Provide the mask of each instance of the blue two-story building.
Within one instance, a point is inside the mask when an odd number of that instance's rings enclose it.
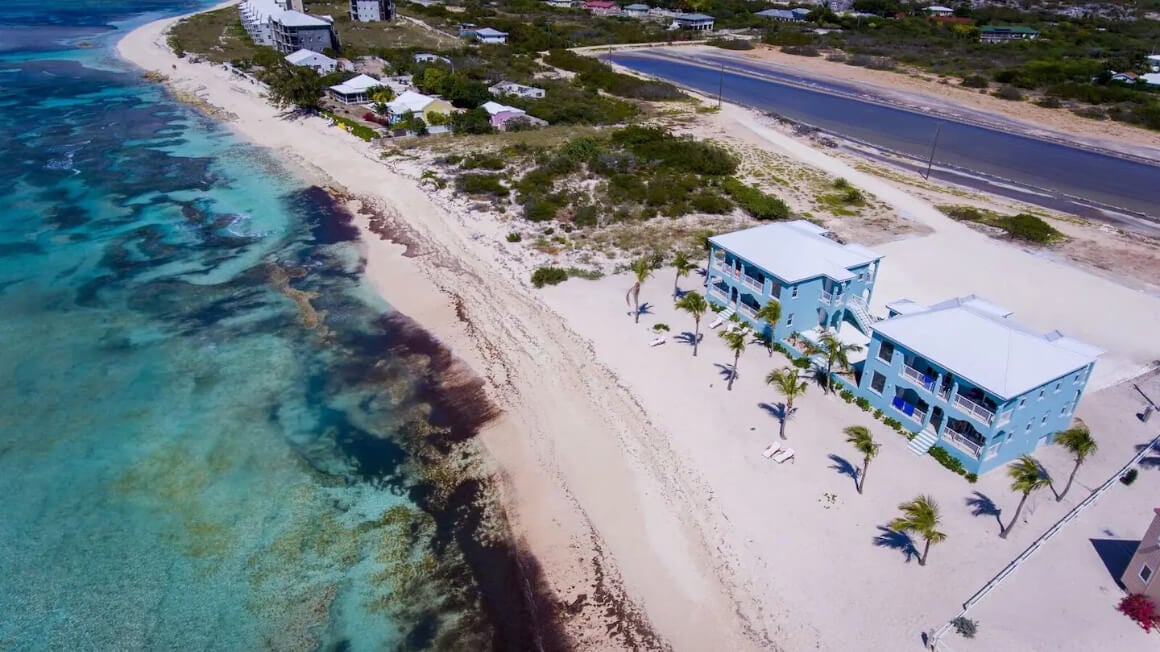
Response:
[[[908,300],[887,304],[889,318],[872,323],[872,336],[859,379],[858,394],[916,434],[909,447],[920,456],[938,444],[961,461],[969,472],[983,473],[1051,442],[1054,434],[1068,428],[1100,350],[1055,331],[1040,334],[1012,321],[1010,311],[972,295],[927,306]]]
[[[840,330],[844,321],[850,321],[868,336],[871,321],[867,307],[872,297],[881,255],[861,245],[840,243],[826,236],[828,230],[804,220],[765,225],[712,237],[706,287],[709,302],[725,307],[725,315],[737,314],[754,328],[780,342],[796,331],[806,334],[826,329]],[[756,312],[769,301],[781,302],[781,319],[776,325],[755,318]]]

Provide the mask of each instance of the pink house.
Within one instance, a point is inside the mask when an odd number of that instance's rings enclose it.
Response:
[[[595,15],[614,15],[620,13],[620,6],[611,0],[590,0],[583,4],[583,8]]]

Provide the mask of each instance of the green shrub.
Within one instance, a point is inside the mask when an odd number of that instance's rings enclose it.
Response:
[[[1059,98],[1052,96],[1046,96],[1035,101],[1035,104],[1041,107],[1054,109],[1062,107],[1062,103]]]
[[[1129,486],[1134,483],[1138,475],[1138,469],[1132,468],[1120,477],[1120,482],[1126,486]]]
[[[870,411],[871,406],[868,400],[864,397],[858,397],[855,401],[856,405],[865,411]]]
[[[974,638],[977,632],[977,622],[963,616],[959,616],[952,620],[951,623],[957,633],[965,638],[971,639]]]
[[[984,76],[976,74],[965,76],[961,82],[961,86],[969,88],[984,89],[989,88],[989,80]]]
[[[688,97],[675,86],[670,83],[647,80],[613,71],[609,65],[593,57],[583,56],[567,50],[553,48],[544,59],[546,64],[577,73],[577,81],[585,86],[602,90],[608,93],[622,97],[652,101],[684,99]]]
[[[522,242],[522,237],[519,233],[515,232],[509,232],[506,237],[507,242],[514,243]]]
[[[998,98],[1011,101],[1021,101],[1024,99],[1023,95],[1019,90],[1019,89],[1013,86],[1008,85],[1000,88],[993,94]]]
[[[711,46],[729,50],[736,50],[741,51],[755,49],[753,44],[749,39],[729,38],[716,38],[708,40],[707,44]]]
[[[462,174],[457,177],[456,184],[458,190],[466,194],[484,194],[502,197],[507,196],[511,191],[502,184],[500,175],[481,173],[479,174]]]
[[[977,474],[973,473],[967,473],[964,477],[968,482],[973,484],[977,482],[978,478]]]
[[[952,456],[950,453],[940,446],[934,446],[929,451],[930,456],[940,463],[944,467],[959,474],[965,476],[967,472],[958,458]]]
[[[1014,216],[1000,218],[999,225],[1014,239],[1039,244],[1051,244],[1064,239],[1064,235],[1039,217],[1027,214],[1018,214]]]
[[[721,214],[729,212],[734,206],[728,198],[721,196],[709,190],[705,190],[693,196],[690,203],[697,212],[712,214]]]
[[[847,403],[852,403],[854,399],[854,394],[850,390],[842,389],[839,394],[843,400]]]
[[[878,409],[875,409],[873,413],[874,418],[877,419],[881,420],[883,418],[883,414],[882,410]]]
[[[462,160],[462,169],[474,169],[501,170],[506,167],[506,162],[503,157],[496,153],[475,153],[468,156]]]
[[[811,360],[805,356],[793,359],[792,365],[797,368],[805,370],[809,369],[812,365]]]
[[[810,57],[817,57],[821,55],[820,51],[816,46],[810,45],[795,45],[793,46],[785,46],[781,49],[783,53],[792,55]]]
[[[537,268],[533,273],[531,279],[533,285],[537,288],[541,288],[545,285],[555,285],[564,282],[568,277],[568,273],[565,269],[550,266]]]
[[[733,177],[723,179],[722,187],[737,203],[739,207],[751,216],[759,220],[781,220],[789,217],[789,208],[783,201],[758,189],[748,185]]]

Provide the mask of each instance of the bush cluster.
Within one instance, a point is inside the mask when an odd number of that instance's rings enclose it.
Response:
[[[1034,244],[1048,245],[1065,240],[1065,235],[1040,218],[1030,214],[1019,214],[1012,216],[1000,215],[968,206],[941,206],[940,210],[954,220],[980,223],[999,228],[1006,232],[1008,236],[1014,239]]]
[[[722,183],[722,187],[743,210],[757,220],[781,220],[790,217],[789,209],[785,202],[774,196],[767,194],[732,177],[728,177]]]
[[[568,279],[568,274],[567,270],[556,267],[547,266],[538,268],[532,272],[531,281],[536,288],[541,288],[545,285],[555,285],[563,282]]]
[[[613,71],[611,67],[595,58],[581,55],[567,50],[554,49],[543,60],[549,65],[577,73],[577,80],[586,87],[599,89],[611,94],[626,98],[655,101],[687,99],[686,95],[670,83],[642,79],[637,77]]]
[[[964,477],[968,482],[973,483],[977,481],[977,475],[973,473],[968,473],[958,458],[953,457],[950,453],[940,446],[936,445],[929,450],[929,455],[946,468]]]
[[[456,180],[456,186],[459,191],[468,194],[483,194],[501,197],[506,197],[510,192],[509,188],[503,185],[501,176],[496,174],[484,173],[459,174]]]

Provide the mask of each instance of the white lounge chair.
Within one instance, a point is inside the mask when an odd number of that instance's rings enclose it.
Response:
[[[780,464],[794,459],[795,454],[794,448],[785,448],[773,456],[772,459]]]
[[[718,328],[720,326],[725,322],[724,317],[718,316],[714,321],[709,324],[709,328],[712,329]]]
[[[651,341],[649,344],[650,347],[655,347],[664,344],[666,340],[665,336],[662,335]]]
[[[764,450],[762,454],[765,458],[769,459],[774,457],[778,452],[781,448],[781,444],[777,442],[772,443]]]

